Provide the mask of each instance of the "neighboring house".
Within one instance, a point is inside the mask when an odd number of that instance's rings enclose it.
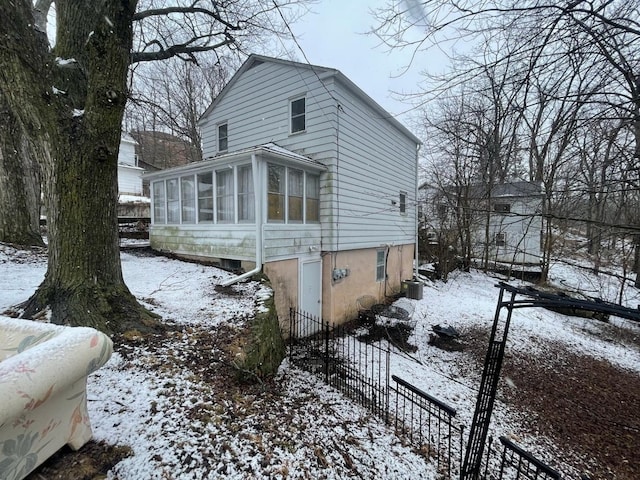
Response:
[[[117,209],[119,218],[133,218],[137,219],[150,217],[150,199],[144,195],[143,189],[142,176],[145,170],[138,165],[138,159],[135,152],[136,142],[130,135],[122,132],[118,158],[118,204]]]
[[[201,160],[199,150],[189,142],[175,135],[165,132],[150,130],[136,130],[131,132],[132,137],[136,140],[136,153],[138,161],[138,165],[143,168],[146,172],[152,172],[168,168],[184,165]],[[143,179],[143,194],[150,197],[149,183],[147,179]]]
[[[472,256],[478,261],[487,260],[489,264],[540,265],[542,257],[543,213],[543,199],[544,195],[541,183],[522,181],[515,181],[490,186],[476,185],[461,187],[435,188],[426,184],[420,186],[420,195],[423,205],[420,224],[426,231],[423,237],[431,240],[436,244],[447,242],[456,247],[460,237],[458,232],[459,226],[466,223],[470,227]]]
[[[145,175],[152,188],[152,224],[149,237],[153,248],[188,256],[218,260],[223,266],[242,269],[247,273],[231,280],[228,284],[262,270],[271,280],[279,316],[284,321],[290,306],[333,323],[355,318],[366,299],[381,302],[401,289],[401,281],[412,278],[415,249],[418,139],[338,70],[271,58],[252,54],[201,117],[204,161]]]
[[[122,132],[118,158],[118,189],[119,195],[125,195],[140,196],[143,194],[142,183],[142,176],[144,169],[138,166],[135,150],[136,142],[130,135]]]

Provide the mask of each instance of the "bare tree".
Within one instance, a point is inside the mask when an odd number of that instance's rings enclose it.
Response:
[[[24,127],[41,165],[49,231],[48,269],[44,281],[25,306],[24,317],[48,309],[54,323],[89,325],[110,332],[144,328],[155,323],[151,315],[137,302],[124,283],[121,270],[117,224],[117,159],[123,114],[128,96],[127,77],[132,63],[177,57],[193,61],[199,52],[237,49],[246,38],[278,30],[278,12],[294,6],[260,2],[215,2],[200,0],[166,2],[125,0],[56,0],[56,45],[50,49],[40,21],[42,10],[34,9],[31,0],[0,3],[0,91],[6,98],[8,106]],[[138,33],[134,43],[134,28]]]

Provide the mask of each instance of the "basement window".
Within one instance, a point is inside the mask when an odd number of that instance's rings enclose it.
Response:
[[[386,272],[385,264],[385,260],[386,254],[385,249],[378,249],[376,257],[376,282],[381,282],[385,280]]]

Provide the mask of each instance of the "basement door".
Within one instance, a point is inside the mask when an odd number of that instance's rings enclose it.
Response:
[[[301,311],[316,318],[321,319],[321,295],[322,291],[321,282],[321,260],[314,260],[312,261],[305,261],[301,262],[301,279],[300,286],[299,307]]]

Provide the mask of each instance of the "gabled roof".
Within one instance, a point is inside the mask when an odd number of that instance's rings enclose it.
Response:
[[[373,109],[379,113],[381,119],[385,119],[399,131],[417,144],[423,143],[392,115],[388,112],[347,77],[336,69],[287,60],[254,54],[251,54],[248,58],[233,76],[206,110],[200,118],[199,123],[206,123],[206,118],[245,72],[257,65],[268,62],[315,71],[320,80],[333,77],[334,78]]]

